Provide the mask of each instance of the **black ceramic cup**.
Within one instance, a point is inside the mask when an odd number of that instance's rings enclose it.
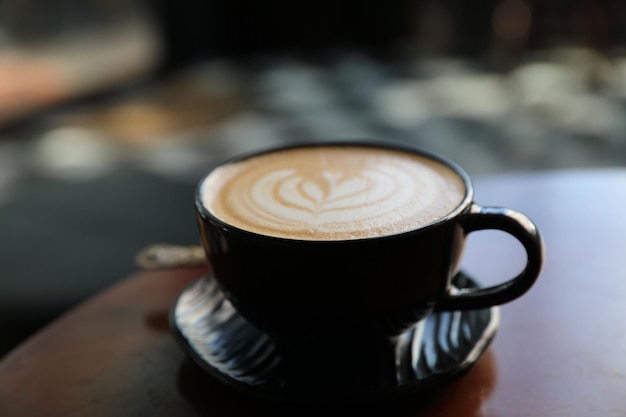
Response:
[[[451,212],[423,226],[397,234],[349,240],[303,240],[270,236],[241,229],[221,220],[204,205],[201,194],[206,177],[200,182],[195,203],[202,241],[216,280],[224,293],[241,315],[267,333],[284,341],[304,344],[347,343],[393,338],[433,311],[479,309],[506,303],[523,295],[534,283],[539,276],[543,261],[543,247],[541,235],[531,220],[515,210],[496,207],[482,207],[474,202],[474,191],[469,177],[458,165],[440,156],[396,143],[364,142],[349,141],[303,144],[263,150],[225,161],[224,166],[258,156],[287,149],[323,146],[360,146],[379,149],[390,149],[414,155],[420,155],[449,167],[461,181],[465,189],[460,202]],[[522,272],[498,285],[462,293],[452,286],[451,280],[458,271],[464,244],[469,233],[484,229],[496,229],[509,233],[521,242],[527,254],[527,263]]]

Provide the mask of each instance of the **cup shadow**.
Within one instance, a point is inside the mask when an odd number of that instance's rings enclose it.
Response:
[[[494,390],[497,380],[497,367],[492,349],[488,349],[477,363],[468,373],[451,383],[417,393],[409,397],[370,403],[349,403],[308,404],[264,399],[241,392],[219,381],[203,370],[187,357],[180,365],[177,380],[178,389],[181,396],[199,415],[224,416],[225,417],[247,415],[282,417],[323,415],[327,417],[353,415],[383,415],[392,417],[419,416],[439,417],[452,416],[477,417],[481,415],[481,409]]]

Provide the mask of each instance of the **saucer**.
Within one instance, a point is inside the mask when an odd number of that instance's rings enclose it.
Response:
[[[177,340],[186,353],[203,369],[214,377],[232,387],[250,394],[273,400],[308,403],[343,402],[376,402],[409,397],[449,383],[468,372],[478,361],[495,335],[499,324],[499,307],[477,310],[432,313],[397,338],[374,349],[366,346],[343,349],[338,346],[334,352],[324,354],[316,352],[294,352],[244,319],[223,295],[211,275],[198,279],[182,291],[172,308],[170,320]],[[454,284],[459,290],[477,288],[479,284],[461,271],[454,279]]]

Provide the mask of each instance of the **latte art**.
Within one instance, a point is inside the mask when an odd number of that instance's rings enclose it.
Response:
[[[257,233],[284,238],[312,240],[346,240],[389,235],[414,229],[435,221],[450,212],[460,204],[465,192],[464,185],[456,173],[438,162],[413,154],[379,148],[343,146],[323,146],[287,150],[261,155],[220,167],[209,176],[201,186],[201,198],[205,207],[218,218],[236,227]]]
[[[355,227],[351,223],[360,223],[374,220],[386,211],[400,208],[407,203],[410,196],[409,190],[401,186],[407,182],[406,173],[387,167],[369,168],[357,173],[348,173],[337,171],[325,171],[320,173],[319,178],[307,178],[295,169],[277,171],[260,178],[246,194],[241,195],[241,200],[235,203],[255,213],[264,222],[273,222],[278,229],[297,229],[306,224],[313,234],[319,232],[329,233],[340,231],[344,232]]]

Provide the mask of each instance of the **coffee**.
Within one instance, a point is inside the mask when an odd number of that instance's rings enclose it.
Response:
[[[299,240],[350,240],[392,235],[416,229],[432,223],[452,212],[461,204],[466,194],[464,182],[455,171],[434,159],[413,153],[379,147],[348,145],[344,144],[289,148],[236,161],[219,167],[201,184],[199,197],[204,207],[216,217],[226,223],[241,229],[264,235]]]
[[[224,162],[199,183],[195,197],[196,214],[202,242],[214,277],[220,289],[241,316],[277,340],[315,354],[341,345],[355,351],[367,345],[381,345],[410,328],[433,311],[451,311],[486,308],[513,300],[529,289],[538,277],[543,259],[542,240],[533,222],[520,212],[504,207],[483,207],[474,202],[474,193],[470,178],[461,168],[443,158],[409,146],[384,142],[351,142],[316,143],[264,150]],[[527,264],[523,271],[513,278],[490,287],[460,292],[451,284],[461,262],[467,237],[473,232],[488,229],[501,230],[515,237],[526,250]]]

